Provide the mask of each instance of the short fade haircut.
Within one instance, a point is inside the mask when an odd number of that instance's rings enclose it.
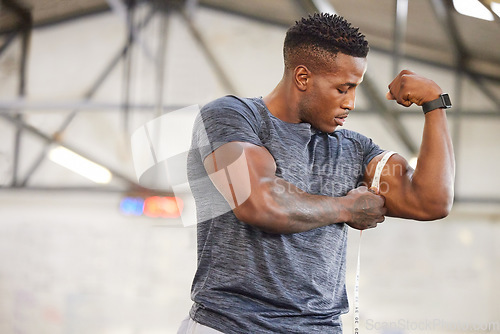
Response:
[[[297,21],[293,26],[289,28],[286,34],[283,51],[284,55],[285,70],[290,70],[299,65],[305,65],[310,71],[327,71],[329,62],[340,52],[350,56],[365,58],[369,51],[369,46],[364,35],[359,32],[359,28],[354,27],[342,17],[338,15],[333,15],[326,13],[317,13]]]

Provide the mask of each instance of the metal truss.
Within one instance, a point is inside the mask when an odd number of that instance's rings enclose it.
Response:
[[[154,0],[141,2],[149,5],[150,10],[141,22],[134,24],[134,11],[137,4],[136,0],[106,0],[112,11],[126,22],[127,30],[127,38],[124,44],[110,60],[80,101],[50,104],[50,109],[63,111],[72,110],[54,133],[47,134],[23,121],[24,109],[29,108],[33,113],[37,109],[47,108],[48,104],[35,104],[24,101],[26,76],[25,67],[32,24],[29,12],[13,0],[3,0],[7,7],[18,15],[22,23],[16,31],[10,32],[0,47],[0,56],[12,43],[15,38],[20,35],[22,39],[22,59],[20,71],[19,99],[14,101],[0,101],[0,117],[16,126],[13,173],[11,185],[2,189],[22,188],[31,189],[29,181],[44,159],[51,144],[57,143],[109,169],[115,177],[124,181],[128,188],[122,190],[144,189],[135,181],[89,156],[61,140],[62,134],[80,111],[105,110],[111,112],[122,111],[124,132],[128,133],[128,120],[131,109],[156,110],[158,114],[163,110],[173,110],[180,107],[164,105],[163,90],[167,32],[169,16],[174,13],[179,15],[220,82],[227,93],[238,94],[237,88],[215,55],[210,44],[197,26],[192,15],[199,6],[222,9],[197,0],[173,1]],[[464,77],[470,79],[497,106],[498,112],[493,112],[462,110],[459,101],[454,101],[454,110],[451,117],[454,129],[454,143],[459,145],[461,118],[472,112],[476,117],[500,117],[500,98],[486,85],[486,81],[500,83],[500,77],[482,74],[467,67],[468,55],[453,20],[451,0],[431,0],[436,15],[443,24],[443,28],[454,45],[456,60],[453,65],[446,65],[405,54],[403,48],[408,4],[408,0],[395,0],[393,50],[389,51],[372,47],[375,51],[383,52],[393,58],[393,75],[398,71],[402,60],[410,60],[454,71],[457,83],[456,92],[460,92]],[[418,151],[418,145],[410,138],[402,120],[403,117],[411,117],[421,114],[413,111],[402,111],[390,106],[376,86],[369,71],[361,87],[369,100],[372,110],[356,109],[357,113],[371,113],[376,112],[387,121],[394,136],[403,143],[409,152],[416,155]],[[133,59],[130,50],[137,45],[142,52],[156,67],[156,93],[155,104],[133,105],[130,101],[130,69]],[[123,72],[122,103],[93,103],[92,98],[116,66],[122,62],[126,65]],[[22,179],[18,174],[19,151],[22,135],[26,130],[46,143]],[[154,15],[161,15],[161,41],[155,55],[141,39],[140,32],[148,23]],[[305,13],[319,11],[319,5],[323,7],[329,5],[328,0],[294,0],[293,3]],[[282,27],[288,27],[286,23],[223,8],[225,12]],[[63,187],[43,188],[43,190],[77,190],[116,191],[116,189],[101,187],[92,188],[82,187],[69,188]],[[492,203],[500,203],[499,199],[485,198],[481,202]],[[463,198],[458,201],[475,203],[478,199]]]
[[[18,93],[19,97],[24,98],[26,91],[26,69],[28,49],[30,42],[32,27],[32,20],[31,13],[21,5],[12,0],[3,0],[3,6],[15,14],[19,18],[18,32],[21,36],[21,57],[19,71],[19,76]],[[15,134],[13,166],[13,172],[11,184],[12,186],[16,186],[18,181],[18,174],[19,156],[22,137],[22,127],[17,126]],[[14,39],[15,35],[11,34],[2,48],[2,51],[6,50],[8,46]],[[12,119],[18,122],[22,122],[22,113],[16,112]]]
[[[12,181],[10,186],[2,189],[17,188],[27,188],[29,180],[45,158],[49,148],[54,143],[67,148],[83,157],[100,165],[110,170],[113,176],[124,181],[129,189],[145,189],[127,176],[103,163],[97,161],[83,152],[61,140],[63,133],[77,114],[86,103],[75,107],[60,125],[57,131],[49,135],[44,133],[35,127],[24,122],[22,116],[23,112],[9,107],[3,108],[4,112],[0,113],[0,117],[16,126]],[[22,34],[23,41],[22,46],[22,56],[19,76],[20,80],[18,97],[21,105],[25,94],[26,68],[26,61],[28,50],[29,38],[32,26],[30,12],[12,0],[4,1],[4,5],[18,15],[22,23],[18,31]],[[23,131],[28,131],[46,143],[22,180],[20,180],[18,174],[19,166],[20,144]],[[112,71],[129,53],[132,43],[128,39],[125,44],[110,61],[107,67],[99,75],[94,83],[84,95],[84,102],[89,102]],[[138,24],[137,28],[140,29],[147,25],[151,18],[154,12],[152,10],[144,21]],[[10,33],[9,40],[5,43],[10,43],[14,38],[16,33]],[[98,187],[99,190],[105,187]]]

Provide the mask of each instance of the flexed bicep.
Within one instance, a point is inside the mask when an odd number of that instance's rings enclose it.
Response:
[[[414,171],[405,158],[396,153],[390,157],[383,169],[380,176],[379,193],[386,198],[385,205],[387,209],[387,215],[395,217],[406,218],[419,219],[423,210],[421,203],[412,181]],[[372,184],[378,162],[381,160],[384,154],[381,154],[371,160],[367,167],[364,178],[364,182],[368,185]]]

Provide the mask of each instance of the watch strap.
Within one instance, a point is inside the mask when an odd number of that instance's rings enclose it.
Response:
[[[441,94],[440,97],[434,100],[422,104],[422,106],[424,114],[425,114],[430,111],[440,108],[451,108],[451,101],[448,94]]]

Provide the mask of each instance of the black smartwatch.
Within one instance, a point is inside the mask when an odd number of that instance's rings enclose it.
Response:
[[[434,100],[424,103],[422,106],[424,114],[425,114],[430,111],[440,108],[447,109],[452,107],[451,99],[450,99],[449,95],[445,93],[446,94],[441,94],[440,97]]]

